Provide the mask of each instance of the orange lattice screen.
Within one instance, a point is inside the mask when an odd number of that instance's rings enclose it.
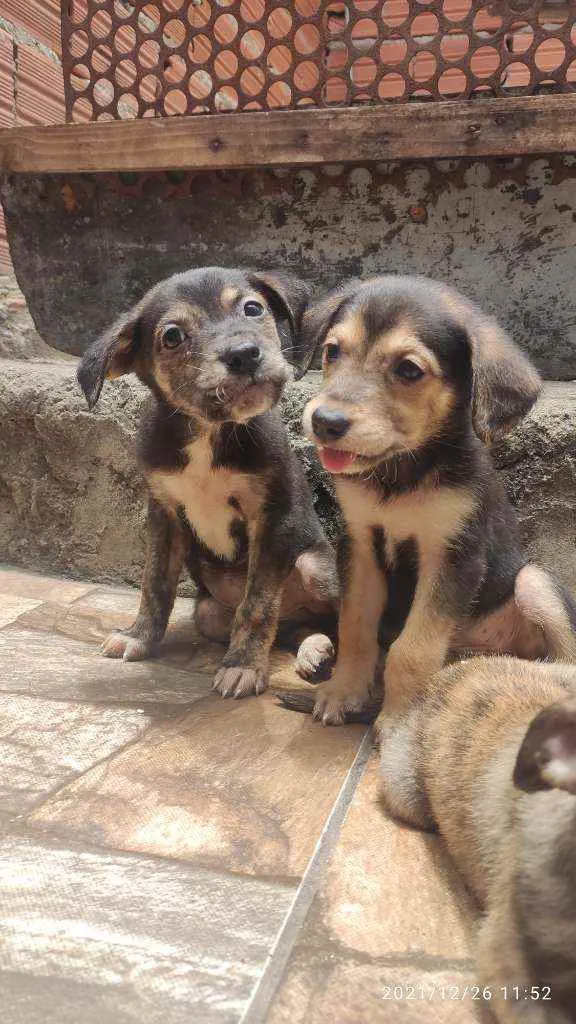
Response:
[[[550,91],[564,92],[576,89],[576,0],[561,3],[544,0],[511,0],[489,3],[470,0],[290,0],[69,0],[63,4],[63,48],[68,120],[107,119],[423,100],[448,100]]]

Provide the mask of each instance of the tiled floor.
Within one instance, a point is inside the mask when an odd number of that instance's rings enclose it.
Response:
[[[298,685],[288,653],[275,654],[271,690],[262,697],[234,703],[211,695],[211,678],[223,650],[198,640],[191,625],[191,601],[179,600],[161,659],[129,665],[101,658],[96,647],[108,630],[130,623],[138,603],[137,592],[0,569],[0,998],[3,1024],[233,1024],[373,1024],[395,1021],[466,1024],[478,1020],[471,1003],[453,998],[473,977],[469,941],[475,920],[469,901],[444,860],[438,839],[398,826],[383,811],[370,738],[360,726],[324,730],[308,718],[285,711],[276,704],[273,691]]]

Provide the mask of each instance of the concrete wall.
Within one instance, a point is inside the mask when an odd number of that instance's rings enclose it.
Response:
[[[52,345],[79,354],[107,322],[141,296],[152,283],[175,271],[202,264],[289,265],[323,289],[349,276],[386,272],[421,273],[452,283],[498,317],[533,356],[547,380],[576,379],[576,157],[478,161],[450,161],[365,167],[139,176],[13,176],[4,183],[2,191],[16,272],[41,336]]]

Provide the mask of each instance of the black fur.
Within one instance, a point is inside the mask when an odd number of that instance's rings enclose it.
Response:
[[[240,271],[213,267],[181,273],[157,285],[131,310],[121,316],[84,355],[77,376],[91,408],[97,402],[105,377],[134,371],[153,395],[144,412],[137,442],[138,460],[155,496],[150,503],[148,553],[139,618],[125,636],[141,641],[136,657],[146,656],[164,635],[182,565],[186,565],[202,596],[213,592],[218,602],[218,577],[243,587],[224,668],[239,666],[261,676],[256,682],[240,684],[236,696],[263,689],[268,652],[276,631],[283,588],[303,552],[312,555],[327,596],[325,616],[336,598],[337,586],[333,555],[316,514],[304,471],[290,447],[286,430],[276,409],[258,414],[258,409],[275,404],[289,375],[287,361],[301,369],[300,324],[308,298],[308,287],[292,275],[281,272]],[[224,488],[222,507],[214,502],[214,517],[222,516],[218,543],[201,513],[203,481],[218,497]],[[246,350],[246,342],[256,347],[257,362],[239,363],[235,353]],[[197,494],[186,489],[186,466],[206,476],[196,480]],[[323,604],[314,591],[305,595],[318,608]],[[118,641],[110,647],[114,657],[123,655]],[[243,498],[226,491],[237,486]],[[261,308],[254,313],[248,307],[257,303]],[[233,543],[222,543],[227,531]],[[177,327],[176,343],[169,337]],[[220,692],[230,693],[225,682]]]

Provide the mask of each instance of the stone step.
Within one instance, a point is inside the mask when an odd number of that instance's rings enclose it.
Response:
[[[144,490],[133,456],[133,440],[140,410],[147,392],[132,376],[106,385],[97,411],[89,414],[76,382],[74,361],[0,360],[0,558],[12,564],[99,581],[139,582],[143,558]],[[548,383],[539,402],[529,417],[494,453],[497,466],[504,474],[510,495],[517,508],[525,540],[545,562],[556,565],[567,583],[576,588],[576,382]],[[304,462],[314,490],[317,508],[331,535],[336,532],[336,514],[329,481],[322,472],[311,447],[298,432],[303,407],[318,385],[318,373],[309,373],[304,380],[287,388],[283,408],[294,444]]]

